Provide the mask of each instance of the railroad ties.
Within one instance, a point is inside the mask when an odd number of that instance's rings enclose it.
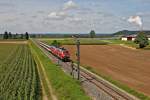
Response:
[[[98,76],[91,72],[87,70],[82,67],[81,68],[80,77],[80,81],[83,88],[88,95],[94,100],[138,100],[137,98],[129,94],[124,91],[113,85],[107,81]],[[60,66],[63,71],[69,75],[72,75],[73,78],[77,79],[78,76],[76,64],[71,65],[73,64],[70,62],[64,62],[59,59],[51,54],[51,53],[47,51],[39,46],[39,47],[52,61]]]

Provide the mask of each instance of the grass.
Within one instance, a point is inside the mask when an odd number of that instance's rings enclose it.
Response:
[[[83,45],[105,45],[109,43],[106,42],[98,39],[84,38],[80,38],[80,44]],[[75,40],[70,38],[66,38],[66,39],[55,39],[62,44],[63,45],[72,45],[76,44],[76,41]],[[50,44],[54,41],[52,40],[56,40],[54,39],[44,39],[46,40],[42,39],[41,41],[48,42],[46,43]]]
[[[88,70],[89,70],[94,73],[98,75],[111,83],[124,90],[130,94],[131,94],[142,100],[150,100],[150,97],[147,96],[142,93],[139,92],[135,90],[130,87],[129,87],[126,85],[116,80],[115,80],[110,76],[106,75],[101,72],[97,72],[96,70],[89,66],[82,66],[85,68]]]
[[[114,40],[116,39],[112,40],[107,40],[112,43],[109,44],[124,44],[128,46],[135,47],[133,48],[138,48],[138,45],[136,44],[132,41],[123,41],[118,39]]]
[[[139,44],[137,44],[132,41],[123,41],[118,39],[114,40],[116,39],[112,40],[106,40],[111,43],[109,44],[123,44],[128,46],[131,47],[138,49],[140,49],[138,45]],[[150,42],[149,40],[149,45],[146,47],[141,49],[146,50],[150,50]]]
[[[85,93],[80,85],[81,84],[77,81],[72,79],[71,76],[66,75],[62,70],[62,69],[55,64],[51,62],[49,58],[32,42],[31,41],[31,46],[34,50],[41,61],[44,67],[50,82],[59,100],[90,100],[90,99]]]
[[[44,72],[42,70],[42,66],[37,55],[36,56],[36,51],[32,48],[31,43],[30,41],[29,45],[33,56],[35,60],[37,65],[40,78],[41,81],[43,85],[42,89],[43,88],[44,88],[43,91],[45,91],[46,95],[46,97],[49,99],[47,100],[52,100],[51,94],[49,89],[48,86],[48,85],[44,76]],[[43,95],[42,94],[42,96],[43,96]]]

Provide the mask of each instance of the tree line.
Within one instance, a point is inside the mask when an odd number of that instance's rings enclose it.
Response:
[[[13,34],[10,32],[5,31],[3,35],[3,39],[24,39],[28,40],[29,38],[29,33],[27,32],[24,34],[17,34],[19,33]]]

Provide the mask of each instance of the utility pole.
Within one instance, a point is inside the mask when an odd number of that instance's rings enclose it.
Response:
[[[77,36],[71,36],[75,39],[76,43],[77,50],[76,54],[77,58],[77,72],[78,76],[77,74],[77,79],[80,80],[80,41]]]
[[[80,80],[80,43],[79,39],[76,40],[77,52],[77,63],[78,75],[78,80]]]

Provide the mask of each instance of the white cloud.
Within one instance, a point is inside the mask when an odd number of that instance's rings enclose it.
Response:
[[[49,18],[57,20],[62,20],[66,19],[69,15],[66,13],[62,11],[60,12],[51,12],[48,16]]]
[[[48,15],[48,18],[56,20],[63,20],[67,18],[72,17],[72,15],[68,14],[70,13],[66,11],[78,8],[77,4],[72,1],[69,1],[65,3],[63,7],[63,8],[60,9],[60,11],[56,11],[52,12]],[[78,19],[73,19],[76,20],[80,20]]]
[[[65,3],[63,9],[64,10],[68,10],[77,9],[78,7],[76,3],[72,1],[69,1]]]
[[[141,28],[142,26],[142,20],[140,16],[130,16],[128,20],[127,21],[131,23],[135,23],[135,24],[140,26]]]

